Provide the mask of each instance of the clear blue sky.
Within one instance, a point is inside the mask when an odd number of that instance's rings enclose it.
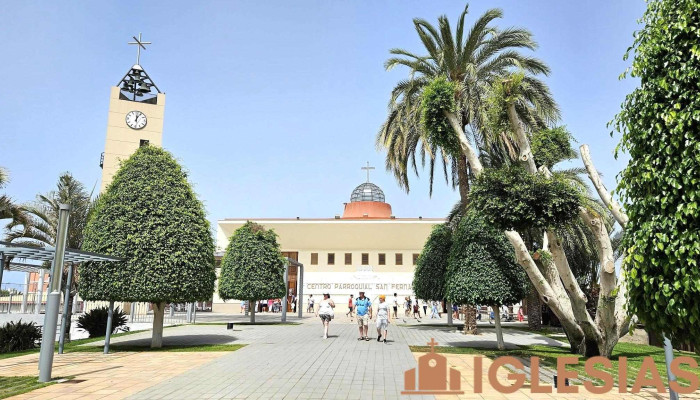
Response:
[[[135,61],[136,49],[125,43],[140,32],[153,44],[142,54],[141,63],[167,97],[163,144],[188,169],[196,191],[204,202],[211,222],[229,217],[330,217],[341,212],[353,188],[366,178],[360,168],[367,160],[377,167],[371,179],[382,188],[397,217],[444,217],[458,196],[438,179],[431,199],[425,174],[413,179],[411,194],[403,193],[383,167],[385,155],[375,150],[375,135],[384,118],[391,86],[407,75],[407,70],[384,71],[383,64],[390,48],[399,47],[423,53],[411,20],[417,16],[434,22],[441,13],[456,21],[465,1],[399,1],[386,1],[150,2],[47,2],[21,1],[4,3],[0,18],[2,50],[0,104],[0,165],[9,169],[13,180],[4,191],[20,202],[32,201],[37,193],[51,191],[62,171],[70,171],[89,187],[100,184],[99,158],[104,146],[110,86],[115,85]],[[501,7],[506,15],[497,25],[524,27],[532,31],[540,47],[534,54],[548,63],[553,73],[546,79],[563,113],[563,120],[580,143],[588,143],[609,189],[615,186],[615,175],[624,167],[625,159],[614,160],[613,152],[620,135],[611,138],[606,125],[637,82],[617,79],[630,63],[622,60],[646,3],[640,0],[607,2],[517,1],[481,1],[470,4],[470,22],[490,7]]]

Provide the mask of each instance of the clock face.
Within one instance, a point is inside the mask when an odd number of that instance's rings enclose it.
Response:
[[[126,116],[126,122],[129,127],[133,129],[141,129],[146,126],[147,122],[146,115],[139,111],[130,111]]]

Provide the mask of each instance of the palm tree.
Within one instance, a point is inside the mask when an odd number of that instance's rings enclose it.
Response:
[[[499,132],[488,128],[486,111],[487,100],[494,84],[514,70],[521,70],[527,73],[527,80],[533,88],[547,88],[533,75],[549,73],[549,68],[540,60],[520,54],[517,49],[535,50],[536,45],[530,32],[519,28],[499,29],[491,25],[492,21],[503,16],[500,9],[490,9],[479,17],[469,31],[465,33],[465,19],[468,9],[468,4],[460,16],[454,34],[446,16],[439,17],[437,29],[424,19],[414,19],[415,28],[426,50],[427,55],[417,55],[404,49],[392,49],[390,53],[396,55],[385,62],[386,70],[399,66],[409,67],[410,77],[398,83],[392,91],[388,116],[376,138],[378,148],[387,150],[386,169],[392,171],[400,185],[408,192],[410,187],[408,177],[411,168],[418,176],[417,153],[423,167],[428,159],[431,195],[436,164],[441,164],[447,183],[460,188],[460,196],[465,205],[469,189],[469,167],[465,157],[446,152],[427,141],[419,124],[420,95],[425,87],[436,77],[445,76],[448,80],[458,83],[455,95],[459,108],[459,115],[463,129],[471,134],[471,140],[480,148],[503,154],[513,154],[513,141],[507,132]],[[534,127],[541,127],[543,122],[558,118],[559,112],[553,100],[549,97],[548,106],[540,109],[517,107],[525,120]]]
[[[22,208],[27,217],[22,224],[13,224],[13,229],[7,234],[6,239],[11,242],[34,246],[55,246],[58,224],[60,204],[69,204],[70,210],[66,248],[81,249],[83,241],[83,231],[95,202],[91,201],[92,193],[87,192],[83,184],[74,178],[70,173],[66,172],[59,177],[56,190],[43,195],[38,195],[37,200],[34,204],[22,206]],[[79,280],[77,267],[74,271],[71,288],[67,288],[67,269],[64,268],[62,276],[62,286],[63,290],[69,289],[69,310],[72,305],[73,298],[77,292]],[[68,321],[66,334],[69,339],[70,321]]]
[[[4,194],[0,194],[0,220],[6,219],[10,219],[10,221],[6,227],[7,230],[17,225],[23,225],[27,220],[27,216],[22,207],[18,205],[8,196]],[[0,189],[6,186],[9,181],[9,174],[6,169],[0,167]]]
[[[498,29],[490,24],[496,19],[502,17],[502,11],[498,9],[489,10],[479,17],[469,31],[465,33],[465,20],[468,10],[468,4],[460,15],[454,34],[446,16],[439,17],[437,29],[424,19],[414,19],[414,25],[427,54],[417,55],[404,49],[393,49],[389,52],[395,56],[385,62],[386,70],[399,66],[409,67],[410,77],[398,83],[392,91],[388,116],[376,138],[378,148],[387,150],[386,168],[393,172],[400,186],[408,192],[410,188],[408,177],[410,169],[418,176],[417,154],[424,167],[428,158],[429,170],[430,194],[432,193],[436,164],[441,165],[447,183],[459,188],[460,200],[458,207],[463,209],[468,202],[470,174],[469,165],[464,155],[451,153],[427,141],[420,123],[421,93],[433,79],[443,76],[457,84],[456,97],[460,122],[464,130],[469,132],[473,143],[492,157],[501,159],[515,157],[513,135],[508,132],[491,129],[487,122],[487,101],[494,85],[515,69],[526,72],[534,88],[547,87],[533,76],[539,74],[549,74],[549,69],[542,61],[519,53],[517,49],[535,50],[536,45],[530,32],[519,28]],[[559,111],[550,96],[549,106],[541,109],[518,107],[525,121],[529,122],[533,128],[542,128],[545,122],[558,118]],[[475,332],[475,314],[470,306],[470,311],[466,318],[465,331]]]

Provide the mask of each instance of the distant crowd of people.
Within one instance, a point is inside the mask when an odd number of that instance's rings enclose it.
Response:
[[[441,319],[445,305],[443,302],[422,300],[409,296],[401,298],[395,293],[388,300],[384,294],[378,296],[376,305],[361,291],[357,297],[351,294],[348,299],[346,317],[356,318],[358,326],[358,341],[370,341],[369,326],[373,319],[376,326],[377,336],[376,341],[387,343],[389,325],[394,320],[399,318],[399,308],[404,309],[402,318],[405,323],[407,318],[413,318],[420,322],[420,318]],[[330,323],[334,318],[336,305],[329,293],[325,293],[318,304],[312,294],[308,297],[307,302],[306,313],[313,313],[320,318],[323,326],[323,338],[327,340]],[[270,299],[255,302],[257,312],[281,312],[282,306],[282,299]],[[523,308],[519,307],[517,313],[512,313],[508,307],[504,305],[498,310],[502,321],[524,321]],[[495,319],[495,310],[490,306],[477,306],[476,320],[481,322],[485,313],[491,325]],[[453,319],[459,320],[463,311],[456,305],[452,305],[450,311]],[[288,298],[292,312],[296,312],[297,306],[297,297],[293,295]],[[241,301],[241,312],[248,311],[248,301]]]

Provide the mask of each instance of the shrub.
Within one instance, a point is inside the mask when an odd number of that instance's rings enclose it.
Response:
[[[449,227],[445,224],[440,224],[435,226],[426,242],[420,255],[414,272],[413,287],[416,297],[429,300],[440,300],[444,299],[445,275],[450,248],[452,245],[452,233]]]
[[[512,247],[503,233],[475,212],[471,210],[461,221],[453,237],[453,243],[450,251],[445,280],[446,284],[445,290],[447,299],[455,304],[483,304],[492,305],[513,304],[527,296],[528,280],[526,273],[517,263],[514,256]]]
[[[496,169],[486,169],[480,177],[476,179],[470,194],[470,207],[481,212],[486,219],[496,227],[502,230],[511,230],[522,231],[532,228],[544,228],[563,225],[570,222],[577,217],[579,207],[582,202],[581,196],[577,189],[556,174],[550,179],[541,174],[530,174],[517,164],[505,167]]]
[[[35,348],[41,339],[41,328],[37,326],[34,322],[22,322],[21,320],[17,322],[9,322],[0,328],[0,353],[5,353],[25,350]]]
[[[551,170],[554,165],[562,161],[572,159],[578,155],[572,146],[573,137],[564,126],[560,126],[550,129],[544,129],[534,133],[531,139],[531,147],[535,160],[536,166],[539,167],[543,165]]]
[[[619,176],[619,194],[629,217],[622,243],[626,256],[623,265],[627,276],[629,312],[639,317],[648,330],[676,341],[700,342],[700,226],[700,99],[698,93],[700,62],[698,43],[700,39],[700,2],[696,0],[648,1],[648,10],[642,18],[645,26],[635,34],[635,41],[627,56],[634,56],[631,72],[640,86],[628,95],[613,124],[622,134],[619,150],[626,151],[631,160]]]
[[[282,297],[287,293],[284,284],[285,261],[282,257],[276,234],[271,230],[264,229],[261,225],[249,221],[244,225],[237,229],[231,238],[222,261],[219,283],[219,296],[223,299],[237,299],[256,300]]]
[[[101,307],[92,310],[79,317],[77,327],[83,329],[88,332],[90,338],[105,336],[107,327],[108,311],[108,307]],[[113,311],[112,332],[113,333],[120,327],[126,325],[127,321],[126,314],[117,307]]]
[[[210,299],[214,290],[214,243],[204,208],[187,180],[187,174],[170,153],[156,146],[142,146],[129,158],[123,162],[106,191],[100,196],[95,209],[84,231],[84,250],[122,257],[123,262],[103,263],[86,263],[80,266],[80,297],[86,300],[109,300],[159,303],[163,302],[182,303]]]
[[[456,84],[443,77],[438,77],[429,84],[423,92],[421,99],[421,123],[428,136],[428,142],[443,149],[447,153],[460,154],[461,150],[459,138],[450,125],[448,119],[445,117],[444,112],[456,112],[457,106],[455,99]]]

